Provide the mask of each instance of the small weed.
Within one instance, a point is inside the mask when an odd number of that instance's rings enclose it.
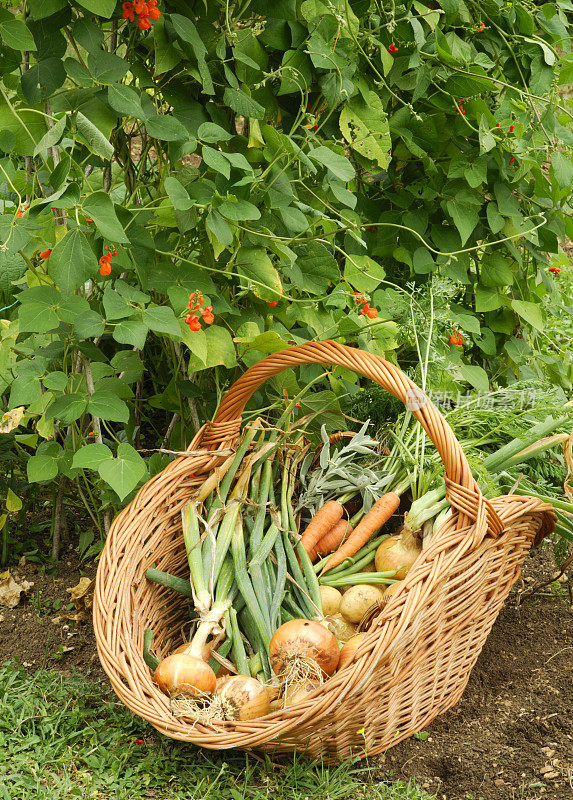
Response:
[[[430,796],[411,783],[376,781],[367,765],[346,763],[331,767],[310,763],[300,756],[275,761],[234,751],[211,752],[162,737],[118,702],[112,693],[77,672],[67,679],[54,671],[41,670],[32,676],[12,661],[0,667],[0,797],[4,800],[57,800],[90,797],[100,800],[127,800],[144,796],[157,800],[348,800],[431,800]]]
[[[66,612],[74,610],[74,605],[60,598],[51,599],[47,598],[45,599],[41,597],[39,590],[30,595],[30,603],[35,609],[39,617],[52,614],[59,611]]]
[[[55,652],[51,654],[51,658],[58,660],[62,658],[63,657],[65,653],[64,648],[62,644],[59,644],[58,648],[57,648],[56,652]]]

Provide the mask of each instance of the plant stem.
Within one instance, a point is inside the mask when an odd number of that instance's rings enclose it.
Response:
[[[244,675],[251,675],[251,672],[237,618],[237,613],[234,608],[230,608],[229,613],[229,618],[232,635],[232,647],[233,659],[236,667],[239,674]]]
[[[153,582],[175,591],[188,597],[192,597],[193,593],[190,582],[182,578],[170,574],[152,567],[147,569],[145,574],[147,579]]]
[[[378,572],[354,574],[355,573],[332,577],[320,578],[320,584],[322,585],[335,587],[351,585],[359,585],[365,583],[367,577],[368,584],[385,584],[390,585],[399,582],[394,578],[397,570],[390,572]]]

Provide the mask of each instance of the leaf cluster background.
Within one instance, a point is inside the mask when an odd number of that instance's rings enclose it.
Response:
[[[103,533],[110,514],[148,477],[167,464],[165,449],[184,449],[235,377],[263,356],[294,343],[331,338],[379,353],[419,379],[419,355],[431,336],[429,381],[438,391],[480,390],[521,379],[547,380],[567,391],[572,385],[570,270],[560,244],[573,233],[570,202],[573,176],[570,104],[559,90],[573,79],[569,2],[410,0],[391,4],[372,0],[287,0],[239,2],[159,2],[161,16],[145,32],[122,17],[122,5],[111,0],[28,0],[0,8],[0,307],[0,391],[5,412],[24,407],[19,426],[0,435],[3,483],[27,499],[23,512],[46,488],[80,497]],[[315,366],[278,376],[254,396],[251,413],[300,397],[304,411],[347,410],[360,385],[356,374]],[[194,332],[184,323],[189,294],[198,290],[213,308],[214,323]],[[100,275],[98,259],[113,251],[110,276]],[[364,315],[357,295],[378,311],[376,319]],[[463,335],[463,347],[449,343],[452,329]]]

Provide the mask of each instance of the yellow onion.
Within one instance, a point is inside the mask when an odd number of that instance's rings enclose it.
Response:
[[[332,675],[337,667],[339,655],[339,648],[337,640],[331,631],[318,622],[305,619],[293,619],[280,626],[274,634],[271,640],[269,650],[269,656],[272,669],[277,675],[281,676],[296,672],[300,673],[301,681],[296,681],[291,674],[289,682],[301,683],[304,675],[308,678],[313,671],[319,677]]]
[[[417,544],[412,534],[408,532],[398,536],[392,536],[382,542],[376,552],[375,563],[377,572],[386,572],[397,571],[395,577],[400,580],[404,578],[422,550]]]
[[[284,707],[283,702],[283,700],[279,698],[274,698],[270,703],[269,709],[269,713],[273,713],[280,710]]]
[[[183,693],[199,697],[214,692],[216,685],[216,676],[210,666],[199,656],[188,653],[177,653],[169,656],[161,661],[155,671],[154,678],[160,689],[171,696]]]
[[[231,720],[247,721],[264,716],[269,712],[270,696],[265,686],[253,677],[241,675],[223,677],[217,680],[217,685],[213,697],[220,702],[225,718]]]
[[[282,707],[287,708],[298,704],[305,701],[311,692],[319,685],[321,685],[308,680],[303,683],[286,687],[284,696],[282,702]]]
[[[355,655],[358,649],[366,637],[367,633],[358,633],[347,641],[342,648],[340,652],[338,670],[342,669],[353,661]]]

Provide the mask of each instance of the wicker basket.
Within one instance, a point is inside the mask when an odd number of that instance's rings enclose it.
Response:
[[[272,354],[248,370],[225,395],[213,421],[201,429],[185,454],[148,482],[113,523],[98,568],[94,605],[94,623],[99,657],[117,695],[131,709],[167,736],[213,749],[240,748],[279,753],[300,750],[327,762],[379,753],[414,734],[458,701],[488,634],[530,547],[554,529],[555,515],[551,506],[528,496],[503,496],[490,501],[482,496],[457,439],[435,406],[398,368],[379,357],[329,340],[297,346]],[[338,365],[365,375],[410,407],[435,445],[444,463],[448,496],[454,511],[418,558],[399,589],[374,620],[354,662],[330,678],[303,703],[247,723],[191,724],[171,714],[168,698],[160,692],[142,656],[144,629],[154,629],[154,649],[164,657],[183,641],[182,632],[188,624],[188,606],[178,595],[146,580],[144,573],[151,564],[176,575],[189,575],[180,530],[180,511],[194,490],[237,442],[243,408],[255,390],[268,378],[288,368],[311,363]]]

